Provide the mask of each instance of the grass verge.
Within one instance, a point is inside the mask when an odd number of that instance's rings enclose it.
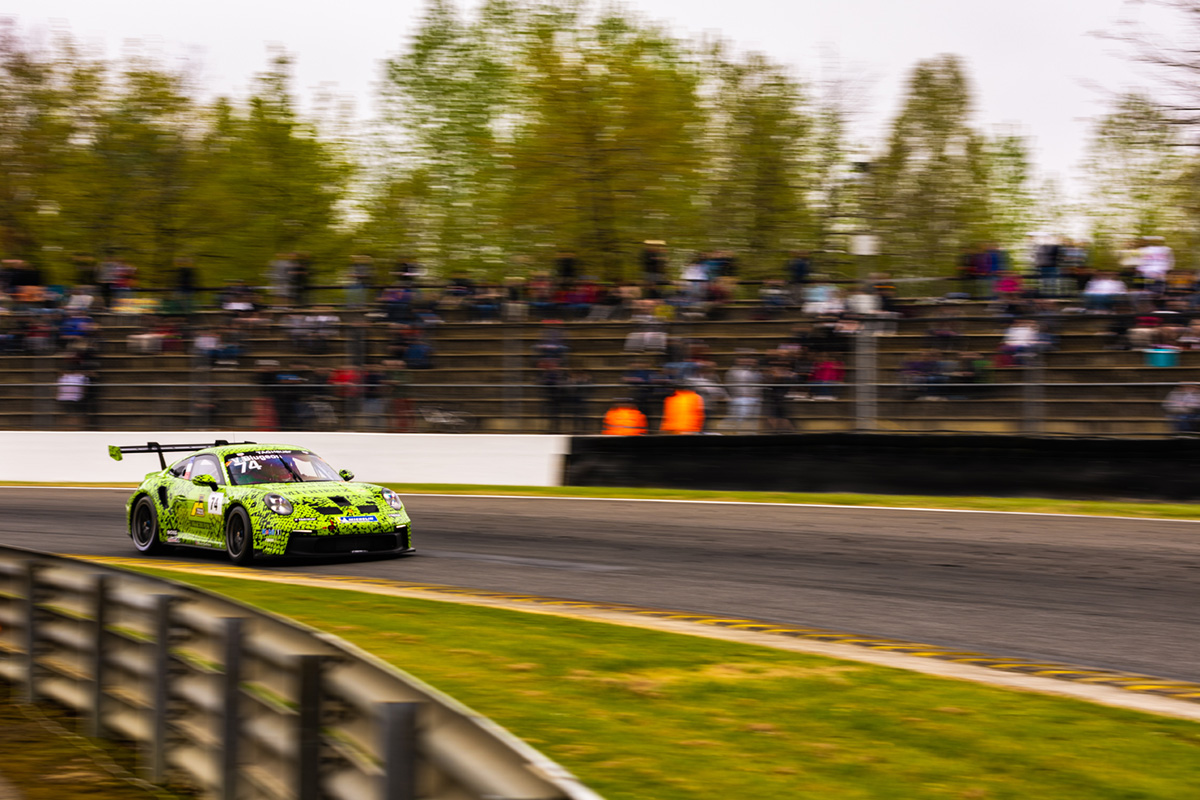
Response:
[[[458,495],[485,495],[677,500],[832,505],[864,507],[893,507],[1093,515],[1100,516],[1149,517],[1200,521],[1200,504],[1164,503],[1149,501],[1085,501],[1036,498],[961,497],[840,493],[806,493],[591,487],[536,487],[406,483],[386,485],[400,493],[424,493]]]
[[[166,789],[151,786],[135,778],[138,772],[133,750],[109,742],[85,740],[81,737],[64,735],[63,730],[71,731],[78,726],[77,719],[60,708],[50,705],[25,706],[16,704],[5,689],[0,689],[0,770],[7,781],[20,792],[24,800],[62,800],[66,798],[89,798],[93,800],[180,800],[196,796],[178,787]]]
[[[540,487],[451,484],[387,483],[396,492],[413,494],[480,495],[615,499],[643,499],[775,503],[806,505],[830,505],[864,507],[892,507],[1032,513],[1044,513],[1191,520],[1200,520],[1200,503],[1195,504],[1129,500],[1121,501],[1086,501],[1037,498],[953,497],[940,496],[730,491],[602,487]],[[93,483],[39,483],[0,481],[0,486],[80,486],[90,488],[134,488],[133,484]]]
[[[751,797],[824,798],[935,798],[1096,800],[1142,798],[1195,798],[1200,779],[1200,725],[1061,698],[1020,693],[892,669],[715,640],[499,609],[195,575],[142,570],[210,589],[339,635],[471,705],[562,763],[609,800],[690,800]]]

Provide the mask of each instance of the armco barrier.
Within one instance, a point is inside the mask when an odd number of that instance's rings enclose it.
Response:
[[[485,800],[600,800],[570,774],[494,724],[424,684],[332,636],[183,585],[69,559],[0,546],[0,678],[15,684],[24,701],[49,700],[81,712],[91,736],[109,736],[136,743],[149,779],[181,778],[207,797],[228,800]]]
[[[572,442],[566,472],[567,486],[622,486],[725,490],[816,492],[853,492],[890,494],[1014,496],[1091,499],[1196,500],[1200,495],[1200,439],[1089,439],[1007,436],[831,433],[771,436],[576,437]]]
[[[139,432],[0,432],[0,481],[49,482],[138,482],[148,472],[159,467],[155,458],[129,458],[118,464],[107,457],[107,445],[227,440],[291,444],[311,448],[337,469],[350,468],[360,480],[369,482],[547,486],[561,486],[563,464],[569,442],[568,437],[553,435],[406,434],[214,431]]]

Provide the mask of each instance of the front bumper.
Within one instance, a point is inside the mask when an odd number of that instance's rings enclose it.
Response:
[[[317,556],[343,554],[402,554],[416,552],[411,543],[411,525],[401,525],[391,532],[370,532],[366,533],[346,532],[319,534],[307,534],[293,533],[289,536],[284,556]]]

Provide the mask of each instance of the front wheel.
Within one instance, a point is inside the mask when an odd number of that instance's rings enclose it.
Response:
[[[133,543],[138,551],[145,554],[154,554],[163,551],[163,546],[159,539],[159,528],[156,509],[150,497],[142,496],[134,507],[131,524],[131,532]]]
[[[233,563],[240,566],[247,566],[253,561],[254,553],[252,529],[248,515],[242,507],[235,507],[229,513],[226,519],[225,530],[226,549]]]

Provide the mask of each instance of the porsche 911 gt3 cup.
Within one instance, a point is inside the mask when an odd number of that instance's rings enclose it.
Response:
[[[301,447],[218,441],[210,445],[160,444],[127,447],[109,446],[109,454],[119,462],[126,453],[158,453],[162,470],[148,474],[127,502],[127,523],[134,546],[143,553],[153,553],[174,545],[225,550],[236,564],[247,565],[257,556],[308,556],[367,553],[399,555],[414,552],[411,542],[411,523],[400,496],[386,487],[353,482],[353,473],[335,470],[313,452]],[[163,453],[190,453],[168,467]]]

